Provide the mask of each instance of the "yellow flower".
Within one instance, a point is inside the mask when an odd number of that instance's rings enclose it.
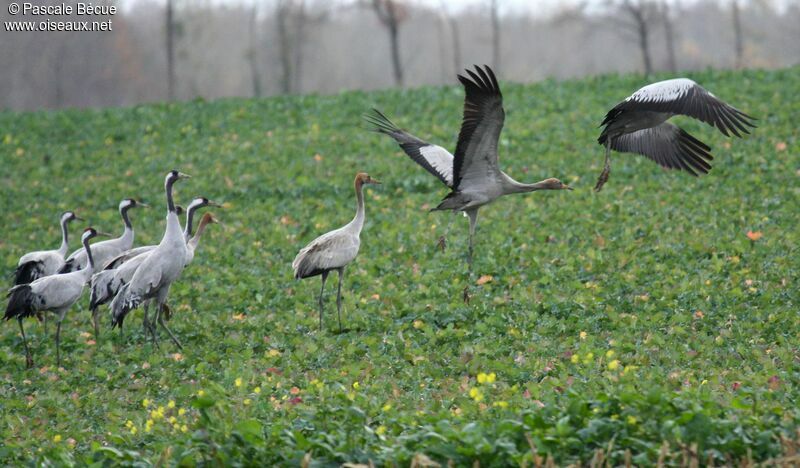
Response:
[[[248,405],[250,405],[251,401],[251,399],[247,398],[246,397],[243,401],[243,404],[247,406]]]
[[[627,418],[627,423],[630,425],[635,425],[637,424],[637,420],[635,416],[629,415]]]
[[[261,392],[261,391],[260,387],[255,387],[253,390],[254,393],[256,394],[260,394]]]
[[[134,426],[134,424],[131,420],[127,420],[125,425],[126,425],[127,428],[130,428]]]
[[[639,368],[637,367],[639,366],[630,365],[626,365],[623,370],[623,374],[627,374],[629,372],[634,371]]]
[[[272,357],[276,357],[281,355],[281,353],[279,350],[275,349],[270,349],[268,352],[268,356]]]
[[[200,397],[204,396],[205,394],[204,389],[203,391],[202,389],[197,392],[197,396]]]
[[[478,388],[474,387],[470,389],[469,394],[469,395],[474,401],[479,402],[483,400],[483,394]]]
[[[483,384],[487,382],[487,374],[486,374],[482,372],[477,374],[477,379],[478,383]]]
[[[593,360],[594,356],[592,352],[589,352],[584,356],[583,361],[584,364],[588,364]]]
[[[586,339],[588,335],[587,332],[583,331],[581,331],[579,335],[579,336],[581,340],[585,340]]]
[[[493,403],[493,407],[494,406],[502,408],[507,408],[509,405],[509,403],[505,401],[497,401]]]
[[[573,364],[577,364],[579,362],[580,358],[578,354],[576,353],[577,354],[573,354],[570,359]]]
[[[175,408],[176,405],[174,400],[170,400],[168,403],[167,407],[171,409],[174,408]]]
[[[138,432],[138,430],[135,426],[130,428],[130,432],[133,436],[134,435]]]
[[[615,355],[615,351],[613,350],[608,350],[606,353],[606,358],[610,358],[614,356]]]
[[[387,430],[386,426],[382,425],[381,425],[376,429],[375,433],[379,435],[383,435]]]
[[[177,418],[173,416],[171,416],[168,421],[169,421],[170,424],[175,424],[177,422]]]
[[[242,385],[242,379],[240,378],[236,378],[234,383],[236,387],[241,387]]]
[[[496,380],[496,375],[494,372],[487,374],[487,379],[485,380],[489,383],[494,383]]]
[[[180,429],[180,425],[178,424],[173,424],[173,430],[178,430]]]
[[[154,421],[152,419],[148,419],[146,422],[146,426],[148,427],[152,427],[154,425]]]
[[[187,424],[186,426],[185,424],[181,426],[181,431],[185,433],[186,431],[187,433],[188,429]]]
[[[178,415],[181,416],[183,416],[186,412],[187,411],[183,408],[180,408],[178,411]]]
[[[358,381],[355,381],[352,385],[353,388],[357,390],[358,389],[360,388],[360,385]]]
[[[150,400],[146,398],[142,400],[142,405],[145,409],[146,408],[150,405]]]
[[[58,443],[62,440],[62,436],[59,434],[58,434],[53,437],[53,442]]]
[[[424,327],[424,322],[421,320],[416,320],[413,322],[413,326],[415,329],[419,329],[423,327]]]
[[[618,369],[619,365],[620,365],[618,360],[613,360],[608,363],[608,369],[613,371],[617,369]]]
[[[382,407],[382,411],[386,412],[390,410],[392,408],[391,404],[387,403]]]

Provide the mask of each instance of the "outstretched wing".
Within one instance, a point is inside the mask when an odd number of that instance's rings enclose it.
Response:
[[[692,80],[685,78],[680,78],[658,82],[644,87],[638,90],[609,112],[603,125],[621,111],[629,110],[663,112],[684,115],[697,119],[717,128],[727,137],[731,133],[739,137],[749,133],[748,127],[756,127],[752,122],[754,118],[725,103]]]
[[[695,176],[708,173],[711,168],[709,161],[713,160],[709,147],[675,125],[667,122],[657,126],[622,135],[611,141],[611,148],[617,151],[635,153],[643,155],[666,168],[683,170]]]
[[[441,146],[431,144],[412,135],[399,128],[377,109],[373,108],[370,113],[364,115],[364,119],[373,126],[372,130],[392,137],[409,157],[449,187],[453,187],[453,155]]]
[[[499,171],[497,152],[498,141],[504,122],[505,114],[502,105],[502,95],[496,77],[490,68],[484,65],[484,69],[475,65],[475,71],[465,70],[469,77],[458,75],[459,80],[465,88],[465,98],[462,124],[454,158],[454,190],[460,190],[471,184],[478,184],[488,176]]]

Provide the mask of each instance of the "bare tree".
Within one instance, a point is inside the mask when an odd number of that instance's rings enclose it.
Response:
[[[262,93],[259,69],[258,70],[257,50],[258,38],[257,29],[258,5],[254,4],[251,11],[248,34],[249,38],[249,45],[246,54],[249,63],[253,96],[260,97]]]
[[[292,79],[291,40],[289,30],[289,18],[291,10],[291,0],[276,0],[275,19],[277,28],[279,56],[281,67],[280,89],[283,94],[289,94],[292,90]]]
[[[387,30],[389,35],[394,78],[396,85],[402,86],[404,81],[402,62],[400,57],[399,42],[399,27],[402,21],[406,20],[406,12],[404,7],[396,0],[372,0],[373,8],[379,20]]]
[[[462,63],[459,33],[458,23],[457,18],[448,12],[444,0],[442,0],[441,5],[442,14],[450,32],[452,47],[453,73],[457,74],[461,71]]]
[[[661,5],[661,11],[663,22],[665,36],[665,40],[667,56],[667,65],[669,70],[673,73],[677,71],[677,62],[674,44],[675,40],[675,34],[671,16],[670,13],[670,7],[666,0],[662,0]],[[676,7],[679,8],[679,7],[676,1]]]
[[[165,16],[166,24],[166,40],[167,70],[167,83],[168,99],[172,101],[175,97],[175,76],[174,45],[174,35],[175,31],[174,16],[174,0],[167,0]]]
[[[490,10],[492,38],[492,65],[495,70],[499,69],[500,65],[500,25],[498,9],[498,0],[490,0]]]
[[[742,26],[740,14],[740,8],[738,0],[732,0],[732,18],[733,24],[732,24],[734,36],[735,58],[735,68],[742,68],[743,64],[743,39]]]
[[[621,33],[629,37],[631,32],[638,43],[643,63],[644,73],[649,76],[652,72],[652,61],[649,46],[649,4],[644,0],[623,0],[618,9],[629,21],[618,21],[617,25],[622,26]]]

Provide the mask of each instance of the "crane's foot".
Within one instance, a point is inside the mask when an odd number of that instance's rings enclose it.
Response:
[[[598,178],[597,182],[594,188],[594,191],[597,192],[601,191],[603,186],[605,185],[609,178],[611,169],[610,166],[610,159],[607,153],[604,164],[604,168]]]
[[[31,355],[26,355],[26,368],[29,369],[34,367],[34,361]]]
[[[437,244],[437,248],[442,252],[445,252],[447,245],[446,239],[445,235],[443,235],[438,238]]]
[[[462,299],[465,304],[469,304],[471,297],[470,293],[469,292],[469,285],[465,286],[462,292]]]
[[[171,311],[170,307],[166,304],[164,304],[163,307],[163,316],[166,321],[169,321],[171,318]]]

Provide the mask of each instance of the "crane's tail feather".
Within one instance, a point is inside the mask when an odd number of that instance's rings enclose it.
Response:
[[[111,303],[112,323],[112,328],[121,327],[128,312],[138,307],[142,301],[141,297],[130,292],[130,282],[120,287]]]
[[[35,306],[36,298],[29,283],[14,286],[10,289],[7,295],[9,300],[3,319],[8,320],[20,317],[28,317],[35,314]]]
[[[90,294],[90,303],[89,307],[91,311],[95,311],[99,306],[108,303],[115,295],[117,288],[113,288],[114,279],[116,272],[115,270],[103,270],[93,275],[91,279]]]
[[[28,284],[43,276],[44,276],[43,265],[42,261],[30,261],[22,264],[17,267],[14,273],[14,285]]]
[[[59,274],[63,274],[72,272],[77,270],[78,265],[74,258],[70,259],[68,259],[65,263],[57,272]]]

